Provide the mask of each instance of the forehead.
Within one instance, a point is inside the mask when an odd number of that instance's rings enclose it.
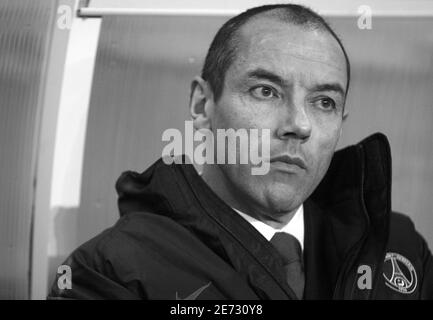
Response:
[[[238,75],[254,68],[263,68],[288,77],[299,75],[318,81],[332,80],[341,82],[344,87],[347,80],[345,57],[336,39],[328,32],[317,30],[308,29],[272,18],[266,17],[259,17],[245,24],[239,31],[237,53],[231,69]]]

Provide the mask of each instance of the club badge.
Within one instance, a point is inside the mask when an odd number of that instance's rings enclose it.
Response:
[[[384,263],[384,270],[383,275],[385,279],[385,284],[393,290],[403,294],[410,294],[414,292],[417,286],[417,275],[415,269],[410,261],[406,258],[398,253],[388,252],[386,255]]]

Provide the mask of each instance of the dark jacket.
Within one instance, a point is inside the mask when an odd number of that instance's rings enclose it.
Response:
[[[72,289],[59,289],[56,279],[48,298],[111,299],[296,299],[285,280],[281,258],[272,245],[253,227],[213,193],[191,165],[166,165],[160,159],[143,173],[124,172],[116,184],[119,197],[118,203],[121,217],[116,224],[74,251],[64,264],[72,268]],[[433,299],[433,260],[425,242],[415,230],[409,218],[401,214],[391,212],[391,159],[388,141],[383,134],[375,134],[357,144],[336,152],[326,176],[310,198],[304,202],[305,233],[304,256],[306,282],[304,299]]]

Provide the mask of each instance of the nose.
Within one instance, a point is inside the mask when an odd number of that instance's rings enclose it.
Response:
[[[305,109],[303,103],[299,103],[295,105],[292,105],[285,109],[284,119],[281,125],[277,131],[278,138],[283,140],[292,139],[297,139],[303,142],[307,141],[311,135],[312,129],[312,125],[311,120]]]

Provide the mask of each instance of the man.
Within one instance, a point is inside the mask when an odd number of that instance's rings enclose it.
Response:
[[[126,172],[119,179],[116,186],[119,196],[120,219],[115,225],[79,248],[64,263],[72,268],[72,289],[60,289],[56,280],[50,294],[50,298],[171,299],[407,299],[433,298],[433,260],[425,242],[407,217],[391,212],[391,165],[389,145],[384,135],[376,134],[355,145],[334,153],[341,133],[350,74],[349,60],[341,42],[322,18],[308,9],[297,5],[275,5],[253,8],[229,20],[217,33],[208,52],[201,77],[196,77],[192,84],[190,107],[195,128],[208,130],[253,128],[270,130],[270,169],[265,175],[251,175],[251,164],[205,164],[200,174],[189,164],[165,164],[161,159],[143,173]]]

